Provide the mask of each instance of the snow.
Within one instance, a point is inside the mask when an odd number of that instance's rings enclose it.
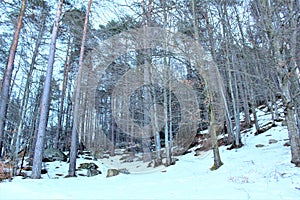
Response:
[[[291,158],[290,147],[283,146],[288,140],[287,128],[278,121],[277,126],[257,136],[253,135],[254,129],[242,135],[242,140],[244,145],[241,149],[227,150],[225,146],[220,147],[220,153],[224,165],[217,170],[211,172],[210,168],[213,164],[213,156],[212,151],[202,152],[202,155],[196,157],[193,152],[177,157],[179,160],[176,164],[169,167],[151,168],[141,168],[145,170],[136,171],[130,174],[121,174],[117,176],[106,178],[106,172],[109,167],[106,159],[96,161],[79,159],[77,165],[83,162],[95,162],[99,167],[103,174],[91,177],[64,178],[55,174],[61,174],[66,175],[68,171],[68,167],[67,163],[61,162],[53,162],[46,166],[48,170],[48,174],[43,175],[43,179],[35,180],[16,177],[10,182],[4,182],[0,183],[0,200],[13,199],[273,199],[299,199],[300,193],[300,169],[290,163]],[[258,109],[258,115],[261,125],[271,120],[270,114]],[[277,143],[269,144],[269,139],[274,139],[278,141]],[[254,146],[258,144],[262,144],[265,146],[258,148]],[[83,171],[77,173],[86,173]]]

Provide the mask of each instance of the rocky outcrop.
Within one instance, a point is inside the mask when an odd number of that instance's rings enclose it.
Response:
[[[53,148],[48,148],[50,149],[46,149],[43,154],[43,162],[49,162],[58,161],[62,161],[66,162],[67,161],[67,157],[61,150]]]
[[[97,169],[98,167],[95,163],[91,162],[92,163],[81,163],[79,167],[79,169]]]
[[[98,170],[97,171],[98,167],[95,163],[91,162],[89,163],[81,163],[78,169],[80,170],[82,169],[86,169],[87,171],[87,177],[90,177],[95,176],[101,174],[102,174],[102,172]]]

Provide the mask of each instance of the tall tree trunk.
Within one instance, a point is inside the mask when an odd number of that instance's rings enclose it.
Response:
[[[150,81],[150,77],[151,73],[150,70],[152,61],[151,58],[151,53],[152,52],[147,49],[142,49],[140,50],[141,54],[141,58],[140,62],[137,63],[140,64],[144,64],[145,68],[143,69],[144,83],[151,83]],[[143,116],[143,125],[141,126],[149,126],[150,122],[149,116],[153,114],[154,113],[149,113],[147,102],[149,102],[153,103],[151,95],[151,88],[149,88],[149,90],[146,86],[143,92],[144,99],[141,99],[144,105]],[[151,25],[152,7],[152,0],[149,0],[149,4],[147,6],[146,4],[146,0],[143,0],[142,3],[143,14],[142,15],[142,23],[144,30],[145,34],[147,34],[146,32],[146,28],[150,23]],[[144,135],[146,136],[142,136],[142,145],[144,156],[144,161],[146,162],[151,160],[150,144],[149,135]],[[144,42],[143,46],[146,47],[146,45]]]
[[[64,150],[70,150],[70,139],[71,135],[72,119],[72,106],[73,108],[72,101],[72,97],[71,90],[69,89],[68,92],[67,101],[66,114],[66,118],[65,123],[66,125],[64,133],[63,132],[64,138]],[[69,83],[68,85],[68,89],[69,88],[71,88],[71,83]]]
[[[216,62],[215,46],[214,41],[213,32],[211,28],[211,23],[208,14],[209,10],[208,3],[210,3],[206,0],[205,0],[204,5],[205,10],[204,17],[205,17],[207,33],[209,38],[210,50],[213,60]],[[233,140],[233,125],[231,120],[230,111],[229,107],[227,103],[226,97],[223,90],[222,97],[223,99],[225,104],[226,114],[224,126],[225,129],[226,127],[226,131],[228,134],[228,141],[226,142],[231,143]]]
[[[298,167],[300,167],[300,139],[299,132],[297,129],[296,119],[295,118],[296,114],[294,106],[288,104],[286,112],[286,119],[287,123],[288,131],[291,147],[291,157],[292,155],[291,163],[293,163]]]
[[[211,103],[210,108],[210,119],[209,134],[211,137],[212,142],[212,146],[214,158],[214,163],[212,167],[211,166],[211,170],[215,170],[219,168],[223,165],[223,161],[222,163],[221,159],[218,146],[218,142],[216,130],[215,117],[213,105]],[[210,98],[210,102],[212,102],[213,95],[211,93]]]
[[[233,61],[235,61],[234,53],[230,45],[231,44],[233,43],[232,36],[228,29],[229,27],[230,29],[229,17],[228,17],[226,1],[222,3],[223,8],[221,4],[218,9],[219,13],[219,16],[223,19],[222,22],[222,28],[224,41],[225,45],[225,49],[226,55],[225,54],[226,59],[227,77],[228,75],[229,89],[233,108],[235,123],[235,127],[236,127],[234,135],[234,140],[233,147],[240,148],[242,145],[240,141],[240,120],[239,115],[238,92],[237,87],[236,74],[234,65],[237,64]],[[232,71],[231,66],[232,65],[234,69]],[[231,61],[230,58],[230,53],[231,55]],[[232,62],[233,64],[230,63]]]
[[[31,178],[36,179],[37,179],[41,178],[42,158],[44,146],[44,141],[47,124],[47,122],[50,100],[49,98],[50,94],[50,90],[53,70],[53,66],[55,58],[56,45],[56,41],[59,28],[59,24],[60,18],[62,11],[63,0],[59,0],[58,5],[55,21],[52,31],[52,34],[49,55],[47,69],[44,85],[40,108],[40,116],[38,129],[37,138],[35,149],[33,161],[32,172]]]
[[[76,171],[76,167],[77,147],[77,130],[79,126],[78,123],[79,118],[80,114],[79,112],[80,102],[80,90],[82,75],[83,61],[85,45],[87,31],[89,16],[92,0],[89,0],[85,20],[82,39],[81,47],[80,52],[79,65],[77,78],[77,82],[76,86],[74,107],[73,118],[73,123],[71,140],[70,157],[70,162],[69,167],[68,176],[72,177],[76,176],[75,169]]]
[[[15,54],[16,54],[18,43],[23,21],[23,17],[25,12],[26,2],[26,0],[22,0],[22,5],[18,19],[17,26],[15,30],[14,36],[10,50],[10,52],[6,69],[3,79],[2,87],[1,91],[0,108],[0,136],[0,158],[2,154],[3,141],[4,139],[5,119],[7,110],[7,106],[9,98],[9,92],[14,65]]]
[[[219,151],[218,144],[216,129],[217,125],[215,121],[215,109],[213,108],[214,106],[212,105],[213,99],[213,91],[208,91],[207,95],[208,95],[209,100],[210,104],[210,108],[209,113],[210,117],[209,130],[209,135],[211,136],[213,152],[214,156],[214,164],[212,168],[210,169],[214,170],[217,169],[223,165],[223,163],[222,163]],[[196,18],[196,0],[192,0],[193,18],[194,19],[193,22],[194,31],[196,42],[199,42],[199,37],[198,26]],[[224,92],[222,92],[222,95],[224,99]],[[206,77],[204,77],[204,80],[206,80]],[[195,66],[198,67],[200,66]],[[207,81],[206,84],[207,86]]]
[[[162,161],[161,154],[161,142],[159,130],[158,119],[157,100],[156,91],[155,86],[152,85],[150,89],[151,93],[152,93],[153,97],[151,97],[151,101],[153,102],[153,108],[151,105],[151,124],[154,136],[156,153],[155,166],[161,165]],[[152,79],[153,73],[152,71],[152,67],[150,67],[150,75],[151,83],[153,82]]]
[[[20,148],[20,145],[21,135],[23,131],[23,124],[25,119],[27,108],[28,101],[29,99],[30,89],[32,81],[32,76],[37,58],[39,53],[39,49],[42,42],[43,35],[45,30],[46,15],[44,14],[43,13],[41,20],[41,27],[39,31],[38,36],[36,40],[35,46],[32,58],[31,59],[30,66],[29,70],[27,74],[27,81],[26,79],[24,94],[22,100],[20,114],[20,119],[18,127],[18,130],[16,138],[16,146],[15,144],[16,149],[15,154],[16,152],[16,155]]]
[[[55,139],[54,142],[54,148],[59,148],[59,140],[61,135],[62,129],[63,113],[64,109],[64,105],[66,93],[68,78],[69,71],[70,69],[70,65],[69,61],[71,46],[71,38],[69,37],[68,41],[67,54],[65,59],[64,70],[64,75],[62,89],[60,106],[59,111],[58,118],[58,122]]]
[[[171,140],[172,142],[172,114],[171,116],[172,110],[172,105],[171,107],[172,99],[172,93],[170,77],[171,78],[169,63],[167,61],[167,48],[168,38],[165,38],[164,47],[164,54],[163,59],[164,67],[166,70],[164,72],[165,80],[163,94],[163,100],[164,120],[164,128],[165,136],[164,134],[165,140],[165,145],[166,161],[165,165],[167,166],[171,165],[172,159],[171,155],[172,157],[171,151],[172,145]],[[167,13],[167,9],[166,0],[164,0],[163,3],[163,16],[163,25],[166,30],[167,28],[167,22],[168,18]],[[169,119],[168,112],[170,116],[170,118]],[[169,94],[169,99],[168,97]]]

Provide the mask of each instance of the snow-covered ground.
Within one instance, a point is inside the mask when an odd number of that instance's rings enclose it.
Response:
[[[227,150],[225,146],[220,147],[220,153],[224,165],[216,171],[211,171],[210,168],[213,163],[213,155],[211,151],[203,152],[202,155],[195,157],[194,152],[178,157],[179,161],[174,165],[166,168],[157,168],[136,173],[126,174],[121,174],[117,176],[106,178],[106,173],[107,165],[102,164],[104,160],[93,161],[78,159],[77,165],[83,162],[95,162],[103,173],[99,175],[91,177],[63,178],[63,176],[59,177],[55,174],[61,174],[66,175],[68,170],[68,164],[61,162],[53,162],[47,166],[48,174],[43,175],[43,179],[35,180],[16,177],[10,182],[4,182],[0,183],[0,200],[13,199],[273,199],[300,199],[300,168],[296,168],[291,162],[290,147],[284,146],[288,138],[287,129],[279,122],[277,126],[255,137],[251,132],[243,134],[243,140],[244,145],[241,149]],[[270,116],[259,110],[260,125],[270,120]],[[277,143],[269,144],[269,139],[274,139],[278,141]],[[256,147],[257,144],[262,144],[264,147]]]

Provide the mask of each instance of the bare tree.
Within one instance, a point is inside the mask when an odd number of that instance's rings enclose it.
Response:
[[[61,135],[62,129],[63,113],[64,109],[64,105],[66,93],[68,79],[70,68],[70,61],[69,61],[71,46],[71,39],[69,36],[68,41],[67,53],[66,56],[64,66],[63,83],[61,95],[61,100],[59,110],[58,118],[58,122],[55,139],[54,140],[54,148],[59,148],[59,140]]]
[[[59,28],[59,24],[60,18],[62,12],[63,0],[59,0],[58,5],[54,26],[53,25],[51,40],[50,49],[47,68],[46,76],[45,78],[43,91],[40,108],[40,115],[38,128],[37,139],[35,147],[33,162],[31,178],[36,179],[37,179],[41,178],[42,158],[43,154],[45,134],[47,125],[47,121],[49,108],[49,103],[50,89],[52,77],[54,60],[55,60],[56,41]]]
[[[207,93],[207,94],[210,104],[210,109],[209,113],[210,117],[209,132],[210,137],[211,135],[213,153],[214,155],[214,164],[211,169],[213,170],[217,169],[223,165],[223,163],[221,160],[221,159],[218,146],[217,133],[217,127],[220,125],[216,124],[217,118],[216,120],[215,112],[217,108],[215,108],[216,106],[211,102],[213,102],[215,97],[213,89]],[[193,25],[196,42],[197,40],[199,43],[199,35],[198,24],[196,18],[196,0],[193,0],[192,3],[192,12],[194,17],[193,18]],[[208,77],[204,77],[207,79],[205,80],[209,80],[209,78]],[[224,94],[223,90],[221,95],[225,95]],[[206,82],[207,85],[207,81]]]
[[[257,20],[257,30],[265,34],[259,36],[265,40],[269,48],[268,51],[270,70],[277,73],[275,73],[279,86],[279,90],[285,106],[286,107],[285,116],[287,123],[289,137],[291,144],[291,152],[292,158],[291,162],[298,166],[300,165],[300,142],[299,129],[297,126],[297,119],[298,114],[296,109],[299,109],[299,77],[298,79],[296,70],[298,65],[297,64],[296,54],[297,48],[297,33],[300,29],[297,25],[296,15],[293,14],[299,12],[298,1],[290,1],[286,4],[282,4],[279,2],[273,3],[269,1],[252,1],[252,14],[255,20]],[[271,68],[272,65],[276,67]]]
[[[27,80],[26,80],[24,92],[22,100],[21,107],[19,112],[20,114],[20,118],[18,127],[18,131],[15,138],[16,142],[15,146],[16,150],[15,149],[15,154],[17,154],[20,149],[21,139],[22,133],[24,129],[23,128],[26,115],[29,98],[30,94],[30,90],[33,79],[33,75],[37,59],[40,52],[40,47],[42,43],[43,35],[45,31],[46,27],[45,22],[46,24],[46,9],[47,8],[43,7],[42,15],[40,19],[40,23],[38,35],[36,39],[35,45],[29,68],[27,75]]]
[[[12,76],[13,71],[14,67],[14,62],[15,56],[17,49],[20,33],[22,26],[23,18],[25,11],[26,4],[26,0],[22,0],[22,4],[20,12],[18,19],[17,26],[15,30],[14,36],[10,50],[10,52],[7,64],[5,73],[3,79],[2,87],[1,91],[0,108],[0,135],[1,133],[0,142],[0,158],[2,154],[3,141],[4,139],[5,119],[7,110],[7,106],[9,99],[9,94]]]
[[[76,88],[75,95],[75,102],[73,116],[73,123],[71,141],[70,158],[70,162],[68,176],[72,177],[76,176],[75,172],[76,168],[77,146],[77,142],[78,144],[77,137],[77,130],[79,126],[78,122],[80,114],[79,112],[80,102],[80,87],[82,76],[83,61],[85,45],[88,24],[89,18],[90,9],[91,9],[92,0],[89,0],[87,9],[86,14],[84,26],[82,40],[80,52],[79,65],[78,71]]]

